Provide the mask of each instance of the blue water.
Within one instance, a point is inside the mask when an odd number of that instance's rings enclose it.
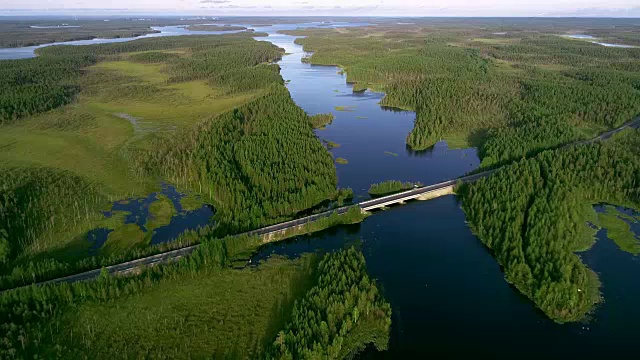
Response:
[[[88,232],[86,236],[87,241],[91,244],[89,250],[89,254],[93,255],[97,254],[102,247],[106,242],[110,233],[115,230],[104,228],[97,228]]]
[[[637,46],[628,45],[620,44],[607,43],[599,42],[593,42],[593,43],[607,47],[624,48],[637,48]]]
[[[329,230],[319,234],[303,236],[285,242],[266,245],[252,260],[254,264],[274,254],[296,257],[303,253],[315,251],[331,251],[355,244],[363,249],[370,275],[377,280],[386,298],[393,307],[391,348],[386,352],[367,351],[361,358],[385,359],[444,358],[512,359],[537,357],[546,359],[627,357],[635,351],[636,325],[640,323],[640,312],[636,311],[640,295],[637,279],[640,274],[640,258],[620,251],[603,229],[597,235],[597,242],[590,251],[580,254],[587,266],[597,272],[603,284],[602,291],[606,301],[598,307],[589,322],[562,325],[552,322],[527,299],[505,281],[500,268],[490,253],[465,225],[465,217],[453,195],[425,202],[415,202],[373,215],[361,224]]]

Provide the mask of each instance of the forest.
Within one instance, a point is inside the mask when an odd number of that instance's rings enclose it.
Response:
[[[352,357],[371,343],[379,350],[385,350],[388,346],[391,318],[391,308],[381,295],[374,281],[369,278],[363,254],[352,247],[326,256],[318,264],[319,277],[316,285],[308,291],[303,299],[295,303],[290,321],[283,330],[279,332],[267,357],[281,359],[343,359]]]
[[[355,353],[371,342],[380,349],[386,348],[389,339],[390,309],[372,280],[367,276],[364,258],[361,252],[352,248],[324,255],[306,255],[298,259],[273,258],[252,267],[234,268],[230,267],[262,241],[258,238],[245,236],[220,239],[206,237],[193,255],[175,262],[148,268],[136,275],[125,277],[113,277],[104,272],[97,281],[29,287],[4,293],[0,297],[0,356],[7,359],[37,357],[78,358],[90,355],[94,358],[132,357],[175,358],[209,357],[222,358],[287,358],[284,348],[275,346],[278,340],[285,338],[288,351],[303,351],[307,354],[326,354],[338,359]],[[318,346],[304,351],[300,346],[317,342]],[[307,317],[314,312],[327,315],[323,318]],[[199,316],[185,314],[185,305],[190,312],[197,311]],[[238,296],[250,298],[238,302]],[[218,290],[225,287],[225,296]],[[161,307],[147,305],[160,303]]]
[[[490,177],[461,187],[462,205],[472,229],[504,268],[505,278],[527,296],[552,319],[559,322],[577,321],[583,319],[600,299],[600,286],[597,275],[585,266],[576,252],[583,251],[592,246],[598,220],[592,205],[603,203],[623,205],[636,209],[640,208],[640,160],[637,155],[640,150],[640,133],[636,130],[629,130],[606,142],[545,151],[536,156],[505,167]]]
[[[220,223],[219,228],[226,232],[241,232],[284,220],[290,215],[315,206],[336,194],[337,179],[331,156],[314,135],[308,116],[292,101],[286,89],[280,86],[273,86],[265,94],[247,104],[189,131],[182,136],[159,138],[150,151],[143,151],[137,157],[140,162],[139,168],[158,173],[162,177],[179,185],[200,192],[216,204],[233,204],[233,206],[220,208],[215,218]]]
[[[239,33],[220,36],[197,36],[144,39],[129,42],[86,46],[58,46],[39,49],[37,59],[3,61],[0,112],[6,138],[0,137],[3,176],[0,180],[0,228],[3,234],[0,284],[4,288],[110,264],[159,250],[155,247],[134,246],[119,253],[105,250],[91,256],[85,237],[88,231],[96,228],[117,229],[109,237],[126,233],[122,223],[125,213],[106,219],[102,213],[115,201],[148,194],[165,180],[215,206],[214,231],[218,236],[242,232],[289,219],[304,211],[328,200],[345,201],[345,194],[336,189],[337,180],[332,157],[313,133],[313,120],[292,101],[279,74],[278,66],[269,63],[283,55],[283,50],[268,43],[252,40],[256,34]],[[62,156],[69,151],[79,154],[77,160]],[[23,149],[28,149],[29,157],[23,157]]]
[[[464,138],[469,146],[478,146],[484,166],[496,166],[580,139],[586,139],[601,131],[619,126],[640,114],[640,79],[638,71],[640,48],[611,48],[558,36],[572,27],[565,25],[559,27],[509,26],[489,22],[485,26],[450,23],[445,27],[425,21],[408,28],[386,25],[341,30],[321,29],[284,31],[288,34],[308,36],[295,41],[314,54],[306,61],[321,65],[339,65],[346,73],[348,82],[356,83],[359,89],[368,87],[386,92],[382,105],[416,111],[415,127],[407,137],[407,145],[416,150],[427,149],[440,140]],[[616,35],[603,26],[593,26],[594,32],[612,37]],[[629,25],[625,24],[616,34],[624,34]]]

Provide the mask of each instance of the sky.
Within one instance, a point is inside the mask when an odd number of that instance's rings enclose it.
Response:
[[[242,15],[247,16],[296,15],[311,16],[315,15],[374,16],[586,16],[621,17],[640,17],[640,0],[446,0],[105,0],[0,0],[0,13],[21,15],[29,13],[46,14],[103,14],[152,13],[209,15]]]

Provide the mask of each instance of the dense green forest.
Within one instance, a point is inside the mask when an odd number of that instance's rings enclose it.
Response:
[[[94,63],[96,58],[90,56],[66,57],[41,57],[25,60],[11,60],[3,61],[0,70],[0,124],[6,122],[52,109],[71,102],[80,89],[76,82],[80,75],[81,69]]]
[[[193,80],[205,80],[216,86],[223,87],[230,93],[262,88],[274,82],[282,82],[276,66],[255,66],[279,58],[283,52],[271,44],[250,40],[246,34],[234,34],[223,37],[199,36],[144,39],[130,42],[87,46],[57,46],[38,49],[39,56],[32,59],[2,61],[0,89],[0,121],[6,122],[53,109],[72,101],[80,90],[80,80],[82,69],[99,61],[118,59],[119,54],[138,52],[153,52],[133,55],[132,60],[139,62],[168,62],[166,72],[169,77],[168,81],[175,83]],[[177,48],[187,48],[195,53],[189,57],[179,57],[172,53],[162,55],[158,52]],[[142,85],[128,84],[122,89],[134,95],[153,90]]]
[[[282,56],[283,50],[268,43],[252,40],[255,34],[239,33],[221,36],[197,36],[144,39],[129,42],[86,46],[55,46],[38,50],[39,56],[33,59],[3,61],[0,96],[0,111],[5,138],[0,137],[0,145],[4,150],[0,163],[5,176],[0,179],[0,219],[2,259],[0,284],[4,287],[66,274],[145,254],[151,251],[136,245],[124,254],[107,251],[89,256],[85,234],[93,228],[118,229],[125,214],[107,219],[101,214],[116,200],[150,193],[164,180],[215,205],[214,232],[218,235],[240,232],[288,219],[329,199],[344,201],[346,196],[336,190],[337,179],[332,157],[313,133],[312,120],[291,99],[279,74],[279,67],[270,63]],[[77,153],[78,159],[63,157],[66,152]],[[26,148],[30,156],[22,156]]]
[[[280,332],[274,342],[268,358],[288,359],[339,359],[350,358],[371,343],[378,350],[387,350],[391,321],[391,307],[383,298],[374,281],[369,278],[363,254],[352,247],[346,250],[326,255],[318,267],[319,276],[317,285],[310,289],[302,300],[295,303],[289,324]]]
[[[592,206],[599,203],[611,203],[640,208],[640,159],[637,155],[640,151],[640,133],[636,130],[630,130],[604,142],[543,152],[535,157],[507,166],[492,176],[462,187],[463,208],[471,227],[504,268],[506,279],[531,299],[551,318],[560,322],[581,320],[590,310],[600,297],[597,275],[586,267],[574,252],[590,248],[595,231],[588,223],[598,225],[597,217]]]
[[[391,310],[380,294],[374,282],[367,277],[363,254],[353,248],[326,255],[319,263],[312,255],[297,260],[271,259],[252,268],[232,269],[231,265],[261,243],[261,239],[250,237],[205,240],[193,255],[173,263],[149,268],[137,275],[126,277],[113,277],[103,273],[97,281],[29,287],[0,294],[0,355],[6,359],[36,357],[81,358],[90,354],[95,358],[130,357],[178,358],[203,357],[247,358],[278,357],[284,349],[271,344],[277,338],[285,338],[291,352],[302,351],[303,336],[309,341],[317,341],[322,348],[307,349],[319,353],[333,351],[341,357],[359,350],[366,344],[372,342],[380,349],[386,348],[388,342]],[[184,314],[185,301],[204,318]],[[322,318],[308,318],[308,309],[326,315]],[[238,301],[238,295],[257,299]],[[203,292],[214,291],[208,296],[193,296]],[[216,286],[225,286],[224,297]],[[181,314],[182,320],[176,322],[176,314]],[[268,306],[275,306],[279,309],[273,312]],[[122,333],[123,325],[130,329]],[[285,328],[278,336],[279,327]],[[324,343],[325,337],[332,342]]]
[[[106,200],[94,184],[90,184],[80,177],[70,173],[61,172],[48,168],[3,168],[0,180],[0,228],[6,237],[0,240],[3,250],[0,255],[0,268],[18,256],[27,253],[37,253],[56,241],[56,228],[82,228],[86,227],[85,223],[92,221],[96,217],[95,210]]]
[[[441,139],[466,139],[467,145],[479,146],[484,166],[495,166],[573,141],[589,137],[600,131],[618,126],[640,114],[639,48],[613,48],[557,36],[566,29],[541,28],[521,26],[465,26],[453,23],[440,27],[422,21],[409,29],[390,25],[339,30],[325,29],[296,30],[285,33],[309,36],[295,41],[314,54],[307,60],[314,64],[342,66],[347,74],[347,81],[387,92],[381,105],[416,110],[415,127],[407,137],[407,144],[417,150],[428,148]],[[605,26],[595,27],[605,34]]]
[[[193,129],[182,135],[159,138],[150,151],[144,151],[139,154],[140,168],[158,172],[164,178],[182,186],[201,192],[217,204],[230,204],[220,208],[215,218],[225,230],[234,232],[247,230],[282,220],[293,214],[316,205],[336,194],[337,179],[331,156],[314,135],[308,117],[291,99],[286,89],[281,86],[273,86],[266,93],[247,104]]]

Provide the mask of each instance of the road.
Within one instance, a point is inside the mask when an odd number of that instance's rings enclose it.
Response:
[[[392,202],[401,202],[408,198],[415,198],[421,195],[454,185],[459,182],[472,182],[490,175],[500,169],[494,169],[427,186],[422,187],[362,202],[356,205],[364,209],[380,204]],[[107,271],[112,274],[125,274],[134,271],[143,266],[150,266],[176,260],[182,257],[187,256],[197,249],[199,245],[193,245],[183,248],[177,249],[127,262],[106,267]],[[335,212],[343,215],[350,207],[342,207],[321,213],[269,226],[238,235],[264,235],[303,225],[329,216]],[[585,144],[608,139],[614,135],[628,128],[640,128],[640,116],[616,129],[603,133],[592,139],[573,143],[565,146]],[[90,271],[42,282],[34,284],[39,285],[54,283],[83,281],[93,279],[99,276],[101,269],[96,269]]]
[[[198,248],[199,244],[169,251],[160,254],[154,255],[107,267],[106,270],[111,274],[124,274],[135,271],[141,267],[146,266],[152,266],[158,264],[176,260],[189,255]],[[399,202],[408,197],[417,197],[423,194],[441,189],[455,184],[459,182],[471,182],[487,176],[497,170],[490,170],[484,172],[462,177],[448,181],[418,188],[407,191],[362,202],[355,205],[363,209],[376,204],[395,201]],[[348,211],[351,206],[345,206],[309,216],[273,225],[262,228],[241,234],[236,236],[248,235],[253,236],[264,235],[285,230],[313,222],[319,219],[327,217],[334,213],[343,214]],[[36,283],[35,285],[40,285],[65,282],[73,282],[89,280],[96,278],[100,275],[102,268],[76,274],[43,282]]]

